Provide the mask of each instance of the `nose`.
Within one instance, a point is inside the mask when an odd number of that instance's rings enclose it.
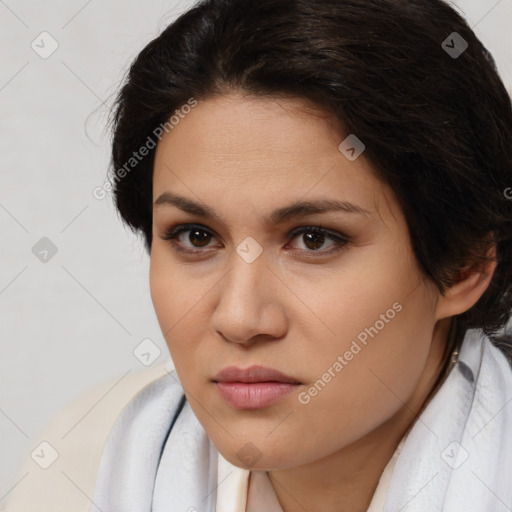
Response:
[[[262,255],[250,264],[245,261],[237,254],[234,255],[230,270],[219,285],[218,301],[212,317],[213,330],[226,341],[246,345],[251,345],[258,341],[274,339],[283,337],[287,328],[287,319],[284,304],[286,293],[290,293],[282,282],[269,267],[266,259]]]

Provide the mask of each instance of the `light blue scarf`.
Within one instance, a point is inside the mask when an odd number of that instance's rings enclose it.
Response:
[[[457,363],[452,367],[443,383],[410,430],[393,471],[383,512],[512,512],[512,370],[504,355],[478,329],[466,331]],[[217,466],[218,452],[190,408],[176,373],[172,372],[153,382],[134,397],[120,415],[108,437],[103,453],[99,470],[91,512],[214,512],[218,488]]]

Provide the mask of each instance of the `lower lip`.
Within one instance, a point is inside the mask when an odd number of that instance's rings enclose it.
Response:
[[[222,397],[232,406],[239,409],[258,409],[270,406],[274,404],[284,397],[298,388],[299,384],[295,384],[278,382],[263,382],[253,383],[231,382],[216,382],[217,389]]]

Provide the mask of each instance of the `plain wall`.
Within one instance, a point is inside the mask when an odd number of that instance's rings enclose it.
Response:
[[[123,0],[83,1],[48,0],[44,2],[8,0],[0,3],[0,314],[0,504],[17,482],[19,466],[32,449],[37,435],[58,411],[80,393],[104,381],[144,367],[132,352],[147,337],[161,350],[158,363],[170,357],[152,307],[148,281],[149,259],[140,240],[122,225],[109,198],[97,200],[92,189],[103,184],[109,161],[109,135],[105,126],[108,107],[132,58],[192,2]],[[479,37],[494,56],[507,89],[512,91],[512,0],[463,0],[456,2]],[[58,251],[44,263],[32,252],[35,245],[45,236]],[[47,31],[59,46],[49,58],[42,58],[30,45],[35,40],[39,52],[51,50],[52,39],[39,34]]]

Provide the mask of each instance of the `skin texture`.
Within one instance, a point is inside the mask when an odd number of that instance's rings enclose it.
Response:
[[[158,143],[154,166],[153,199],[168,191],[208,206],[220,215],[221,221],[193,215],[168,204],[154,205],[150,276],[151,294],[157,317],[191,408],[220,453],[234,465],[245,467],[237,454],[243,447],[260,457],[250,469],[267,471],[283,511],[366,511],[384,468],[400,440],[424,404],[440,372],[443,352],[453,316],[470,308],[486,290],[496,263],[483,267],[468,265],[463,277],[444,295],[421,273],[412,251],[405,219],[390,187],[377,180],[364,153],[352,162],[337,149],[347,134],[340,134],[326,118],[299,99],[257,98],[235,92],[201,102]],[[275,405],[257,410],[234,409],[220,396],[212,379],[222,368],[233,365],[244,368],[255,364],[274,368],[297,379],[303,385]],[[276,227],[264,221],[271,211],[296,201],[322,199],[345,200],[367,210],[366,214],[335,212],[293,218]],[[307,391],[351,346],[361,332],[374,325],[396,302],[402,307],[355,356],[306,404],[300,402],[297,393]],[[337,245],[327,236],[310,242],[306,233],[290,235],[299,226],[319,226],[350,238],[337,252],[327,253]],[[180,252],[163,236],[168,229],[183,223],[200,224],[173,241],[197,255]],[[251,264],[244,260],[235,249],[249,236],[264,250]]]

